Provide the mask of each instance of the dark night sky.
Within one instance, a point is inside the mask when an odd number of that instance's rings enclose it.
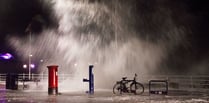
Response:
[[[186,26],[184,27],[190,29],[190,36],[188,36],[187,41],[188,39],[190,43],[188,47],[186,48],[182,45],[178,46],[176,50],[172,51],[175,53],[170,54],[168,58],[169,58],[167,66],[168,64],[180,69],[175,69],[177,70],[175,71],[181,70],[183,74],[187,72],[193,65],[198,64],[202,62],[207,63],[205,64],[208,68],[209,56],[209,28],[208,30],[209,24],[209,10],[208,1],[188,0],[178,1],[182,2],[182,5],[187,7],[187,11],[191,16],[188,18],[187,19],[189,20],[181,19],[185,17],[178,16],[178,8],[174,16],[176,17],[177,22],[175,22],[180,24]],[[201,71],[203,72],[207,74],[209,73],[208,71]],[[183,69],[183,68],[187,68],[188,69]],[[179,4],[175,4],[173,5],[177,5]],[[203,73],[198,73],[201,74]]]
[[[50,4],[44,4],[39,0],[1,0],[0,3],[0,39],[1,37],[0,46],[0,53],[11,52],[14,56],[13,60],[5,61],[1,60],[0,64],[1,72],[16,72],[18,69],[21,73],[22,65],[22,64],[17,56],[11,47],[7,45],[6,38],[9,36],[7,35],[25,36],[29,34],[26,32],[26,28],[31,24],[31,28],[33,33],[38,34],[44,28],[49,28],[57,26],[55,18],[52,16]]]
[[[165,64],[169,67],[170,66],[177,68],[188,68],[190,64],[195,64],[196,62],[207,61],[209,62],[209,8],[207,0],[170,0],[166,2],[167,8],[170,8],[172,11],[172,15],[174,22],[175,20],[176,25],[183,26],[187,29],[192,31],[188,37],[188,41],[190,42],[190,46],[186,48],[182,45],[178,46],[172,53],[168,54],[168,57]],[[56,17],[55,19],[51,10],[51,4],[45,4],[39,0],[0,0],[0,39],[1,37],[0,46],[0,53],[7,52],[14,53],[11,47],[8,46],[6,42],[6,38],[10,35],[22,36],[26,36],[27,34],[25,31],[30,22],[32,25],[31,30],[37,34],[44,28],[57,28],[57,22]],[[15,70],[18,70],[21,64],[18,58],[14,58],[13,60],[9,61],[0,61],[0,72],[10,72],[14,68],[18,68]],[[136,5],[136,17],[138,13],[142,9],[146,9],[151,12],[155,5],[155,0],[150,0],[148,1],[144,0],[132,0]],[[186,12],[189,16],[188,18],[183,14]],[[145,6],[143,7],[141,6],[142,2]],[[155,38],[156,35],[149,36]],[[98,0],[90,0],[93,2]],[[182,9],[184,12],[181,12]],[[137,28],[137,24],[135,27]],[[166,0],[161,0],[164,1]]]

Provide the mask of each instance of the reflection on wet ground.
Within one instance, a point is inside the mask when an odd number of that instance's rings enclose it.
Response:
[[[204,103],[208,103],[209,101],[209,95],[203,94],[199,95],[185,94],[180,95],[169,92],[171,93],[168,95],[150,95],[147,93],[145,93],[142,95],[125,94],[121,95],[115,95],[110,91],[96,91],[94,95],[89,95],[84,92],[64,92],[59,95],[47,95],[49,94],[45,91],[35,91],[7,90],[3,89],[5,90],[0,90],[0,102],[3,103],[139,103],[143,102],[156,103],[179,103],[183,102],[190,103],[197,102]]]

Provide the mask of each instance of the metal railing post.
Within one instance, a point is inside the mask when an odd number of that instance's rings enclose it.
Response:
[[[190,89],[192,95],[193,93],[193,77],[191,75],[190,77],[191,85],[190,83],[191,87],[191,91]]]

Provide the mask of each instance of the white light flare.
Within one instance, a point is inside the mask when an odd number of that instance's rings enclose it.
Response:
[[[25,70],[27,68],[27,64],[24,64],[23,67]]]

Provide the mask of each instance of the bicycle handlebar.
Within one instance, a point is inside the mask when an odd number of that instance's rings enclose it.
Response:
[[[121,81],[126,81],[131,82],[132,81],[136,81],[137,74],[135,72],[135,75],[133,79],[134,80],[130,80],[122,79]],[[120,81],[116,81],[119,82],[120,82]]]

